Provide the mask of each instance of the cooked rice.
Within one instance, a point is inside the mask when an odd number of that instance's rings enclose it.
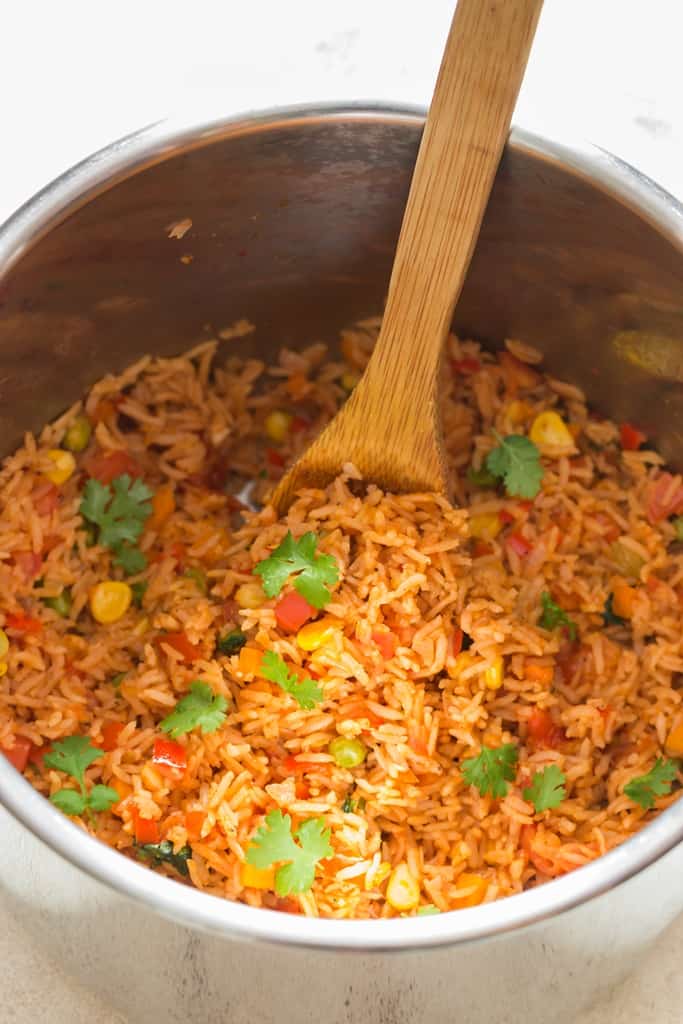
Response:
[[[666,474],[652,451],[621,452],[616,425],[591,416],[579,389],[540,375],[536,350],[515,341],[500,358],[452,336],[444,378],[443,421],[457,507],[432,494],[388,495],[371,486],[361,496],[352,466],[326,490],[305,490],[280,522],[269,507],[242,515],[223,485],[236,492],[247,483],[257,503],[347,397],[341,382],[364,367],[377,332],[376,318],[342,334],[343,362],[330,362],[324,345],[282,354],[276,366],[236,358],[213,341],[175,359],[144,358],[124,373],[98,382],[82,406],[97,425],[75,475],[55,493],[43,475],[80,403],[6,460],[0,475],[0,610],[11,644],[0,686],[0,747],[10,751],[17,736],[41,748],[73,734],[89,735],[98,746],[106,723],[124,723],[117,746],[87,770],[88,783],[116,784],[123,798],[113,811],[97,814],[95,835],[135,859],[134,814],[154,819],[176,850],[191,845],[190,883],[209,894],[326,918],[395,916],[386,896],[388,869],[405,862],[421,884],[421,903],[446,911],[507,896],[578,867],[619,844],[677,798],[674,791],[647,814],[623,793],[626,782],[649,771],[683,717],[681,709],[683,554],[667,517],[652,522],[652,501],[678,511],[682,478]],[[88,594],[97,581],[122,577],[105,548],[87,545],[79,510],[86,462],[94,453],[125,450],[140,464],[149,487],[174,484],[176,509],[158,533],[148,528],[141,541],[150,566],[135,579],[149,582],[142,604],[111,625],[99,625],[89,616]],[[339,622],[338,640],[308,655],[276,625],[273,599],[240,611],[234,594],[290,528],[296,537],[311,529],[340,564],[340,582],[325,613]],[[241,867],[249,841],[267,811],[278,806],[298,821],[321,814],[332,833],[333,857],[319,863],[311,892],[289,899],[241,884]],[[538,412],[556,409],[571,426],[576,445],[545,452],[542,490],[531,504],[472,487],[464,472],[494,447],[493,431],[525,433]],[[225,724],[214,733],[185,736],[189,767],[179,783],[164,779],[150,761],[158,726],[196,678],[230,700]],[[237,657],[215,656],[216,636],[239,626],[250,644],[312,670],[324,689],[324,704],[308,712],[272,682],[242,678]],[[462,779],[461,760],[509,741],[520,746],[515,780],[500,801],[482,795]],[[630,626],[604,626],[602,612],[617,574],[612,546],[616,540],[643,561]],[[567,797],[558,808],[537,814],[522,794],[535,771],[553,763],[566,775]],[[543,591],[549,591],[579,626],[580,646],[538,626]],[[361,769],[337,768],[327,746],[335,736],[361,736],[370,753]],[[275,408],[293,412],[300,427],[277,446],[264,435],[264,418]],[[490,541],[469,539],[469,516],[503,513],[509,525]],[[46,797],[65,785],[65,776],[31,759],[26,776]],[[180,629],[202,652],[191,666],[156,637]],[[528,719],[539,708],[549,710],[556,732],[547,746],[531,740]],[[385,662],[371,634],[387,626],[398,639],[396,655]],[[72,613],[62,619],[40,600],[71,587]],[[6,617],[25,612],[43,625],[36,635],[8,627]],[[497,690],[487,687],[484,672],[502,657],[505,677]],[[200,567],[208,574],[208,595],[201,594],[185,568]],[[186,812],[203,812],[201,835],[188,835]],[[456,658],[453,639],[460,628],[473,642]],[[513,531],[528,543],[524,556],[507,542]],[[177,878],[172,867],[154,868]]]

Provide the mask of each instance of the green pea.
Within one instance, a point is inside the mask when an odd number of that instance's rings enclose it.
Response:
[[[680,541],[683,540],[683,516],[678,516],[672,520],[672,525],[674,529],[676,535],[676,539]]]
[[[63,447],[72,452],[82,452],[88,445],[92,432],[92,427],[89,420],[84,416],[78,416],[67,429],[63,439]]]
[[[71,610],[72,600],[71,594],[69,590],[65,588],[58,596],[43,598],[43,603],[54,611],[61,617],[65,618],[69,616]]]
[[[338,737],[329,744],[328,750],[335,762],[339,767],[348,769],[360,766],[364,761],[367,755],[367,749],[362,741],[358,739],[349,739],[342,737]]]

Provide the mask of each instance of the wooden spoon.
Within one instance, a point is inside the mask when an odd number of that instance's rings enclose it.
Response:
[[[340,473],[345,463],[352,462],[365,479],[394,492],[449,491],[439,416],[438,382],[441,353],[472,254],[506,138],[543,0],[459,0],[450,30],[416,164],[396,252],[380,334],[365,373],[345,405],[278,485],[271,500],[280,514],[286,511],[296,491],[305,486],[324,486]]]

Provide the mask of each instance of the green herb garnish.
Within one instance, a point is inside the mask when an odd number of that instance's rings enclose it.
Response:
[[[676,777],[678,769],[676,762],[658,757],[652,769],[646,774],[632,779],[624,788],[624,793],[632,800],[646,810],[650,809],[654,806],[656,798],[670,793],[673,781]]]
[[[199,727],[203,734],[214,732],[221,726],[226,717],[227,701],[223,695],[215,693],[208,684],[200,680],[195,680],[190,685],[189,692],[177,704],[175,710],[160,723],[160,728],[174,739]]]
[[[69,589],[65,588],[56,597],[47,597],[42,599],[42,603],[47,607],[52,609],[58,615],[63,618],[69,617],[72,603],[72,597]]]
[[[318,539],[314,532],[309,532],[296,541],[289,530],[286,537],[267,559],[261,561],[254,569],[254,573],[262,577],[264,593],[269,597],[277,596],[292,574],[296,574],[293,583],[296,590],[316,609],[322,609],[331,599],[330,585],[335,584],[340,576],[335,557],[327,554],[316,554]]]
[[[603,614],[603,621],[605,626],[618,625],[625,625],[627,620],[617,615],[613,610],[613,603],[614,595],[610,593],[605,603]]]
[[[517,746],[513,743],[509,743],[496,748],[489,748],[483,745],[478,756],[462,761],[461,769],[463,778],[467,784],[475,786],[483,796],[488,793],[495,798],[502,798],[507,794],[508,790],[507,782],[514,779],[518,753]]]
[[[187,862],[192,856],[192,851],[190,845],[185,845],[175,854],[172,841],[164,840],[156,844],[145,844],[137,847],[138,855],[144,859],[150,859],[156,864],[167,863],[176,869],[179,873],[185,877],[189,875]]]
[[[107,810],[120,799],[119,794],[113,789],[104,785],[95,785],[88,791],[85,782],[85,770],[96,760],[103,755],[104,751],[92,745],[91,738],[87,736],[71,736],[52,744],[51,750],[43,756],[44,765],[71,776],[78,783],[79,789],[67,788],[60,789],[50,796],[51,802],[67,815],[78,816],[87,812],[92,821],[94,812]]]
[[[524,799],[532,802],[537,813],[557,807],[566,798],[566,790],[564,785],[566,778],[558,766],[553,764],[540,771],[535,772],[530,786],[524,789],[523,794]]]
[[[113,479],[111,486],[92,479],[87,482],[79,510],[84,519],[98,527],[97,542],[114,553],[114,564],[118,565],[129,575],[142,571],[147,563],[145,555],[135,546],[143,531],[144,525],[152,510],[150,502],[152,491],[140,480],[132,480],[128,473]]]
[[[266,651],[263,656],[261,675],[265,678],[277,684],[287,693],[295,699],[301,708],[308,710],[312,709],[323,700],[323,691],[314,680],[307,677],[301,680],[294,672],[288,672],[287,667],[283,659],[275,651]]]
[[[138,609],[142,608],[144,596],[149,586],[149,581],[143,580],[130,584],[132,595],[132,599],[133,603]]]
[[[551,631],[559,627],[567,627],[569,638],[573,641],[577,635],[577,627],[575,622],[569,618],[565,611],[554,601],[548,592],[542,592],[541,597],[542,612],[538,624],[543,628]]]
[[[503,438],[493,431],[500,444],[488,454],[485,464],[488,471],[494,476],[503,480],[508,495],[531,499],[538,494],[544,473],[540,458],[540,452],[537,446],[525,436],[512,434]]]
[[[291,818],[278,809],[268,813],[265,820],[252,839],[246,857],[247,862],[259,868],[264,869],[278,863],[282,865],[275,871],[275,887],[277,894],[281,896],[308,891],[313,883],[317,862],[333,855],[333,850],[330,844],[330,829],[325,829],[325,820],[321,817],[305,819],[293,835],[291,829]]]
[[[232,655],[240,651],[247,641],[247,635],[238,629],[230,632],[219,638],[216,643],[216,651],[225,655]]]

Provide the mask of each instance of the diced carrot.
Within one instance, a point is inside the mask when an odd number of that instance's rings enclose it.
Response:
[[[141,844],[155,844],[159,842],[159,826],[156,820],[142,817],[136,807],[133,811],[133,819],[136,843]]]
[[[305,800],[309,798],[310,794],[310,789],[308,785],[302,780],[297,780],[295,787],[295,794],[298,800]]]
[[[175,509],[175,499],[173,486],[169,484],[159,487],[154,494],[151,501],[152,507],[152,512],[146,523],[146,528],[151,530],[158,531],[170,517],[173,513]]]
[[[104,750],[109,752],[114,750],[118,745],[118,739],[125,726],[124,722],[112,721],[105,724],[102,729],[102,746]]]
[[[162,737],[157,737],[154,743],[152,760],[162,775],[170,779],[177,780],[185,771],[187,767],[187,755],[185,747],[175,741]]]
[[[564,730],[556,724],[548,710],[535,708],[532,712],[528,720],[527,726],[529,739],[533,745],[548,748],[556,748],[565,738]]]
[[[196,841],[200,839],[202,830],[206,817],[204,811],[188,811],[185,815],[185,826],[189,841]]]
[[[389,630],[377,629],[372,632],[372,640],[378,648],[382,657],[386,661],[394,657],[398,643],[397,637]]]
[[[36,635],[41,633],[43,628],[42,623],[37,619],[27,615],[23,612],[13,613],[6,613],[5,620],[6,628],[22,633]]]
[[[628,451],[637,451],[647,439],[645,434],[630,424],[625,423],[620,425],[620,440],[622,449]]]
[[[485,878],[480,875],[474,873],[464,872],[457,879],[457,889],[467,890],[465,895],[454,898],[453,905],[456,909],[461,909],[478,905],[482,902],[486,894],[488,888],[488,884]]]
[[[27,738],[22,736],[15,736],[13,746],[0,746],[0,751],[19,773],[24,771],[28,762],[29,755],[32,745],[31,741]]]
[[[156,644],[161,650],[164,646],[168,646],[177,652],[185,662],[192,663],[201,657],[201,646],[192,643],[183,631],[166,633],[156,638]]]
[[[530,659],[526,659],[524,665],[524,674],[526,679],[548,685],[552,683],[554,676],[554,666],[551,664],[531,661]]]
[[[637,589],[621,582],[614,585],[612,607],[615,614],[621,618],[630,619],[633,615],[636,590]]]
[[[261,671],[263,660],[263,650],[246,646],[241,648],[238,658],[238,670],[246,677],[254,677],[259,675]]]
[[[282,629],[289,632],[296,632],[308,621],[317,614],[316,609],[312,606],[296,591],[291,591],[278,601],[274,608],[275,616],[278,626]]]
[[[33,579],[39,574],[43,564],[43,560],[41,555],[28,550],[14,551],[12,557],[14,563],[28,582]]]
[[[121,450],[114,451],[105,453],[101,451],[92,453],[83,460],[83,468],[89,477],[97,480],[106,485],[119,476],[126,474],[134,478],[143,476],[143,470],[137,462],[128,452]]]

